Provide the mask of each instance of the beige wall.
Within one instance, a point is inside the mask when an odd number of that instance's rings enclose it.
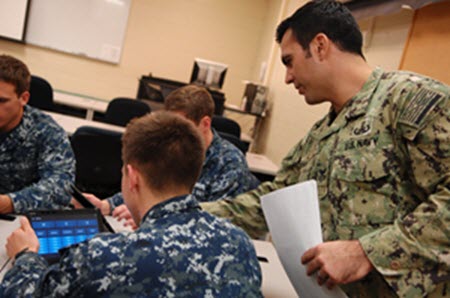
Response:
[[[253,77],[248,79],[251,81],[266,84],[265,78],[269,75],[273,61],[274,52],[278,47],[274,41],[276,27],[281,17],[281,10],[287,0],[269,0],[266,11],[266,15],[264,19],[264,26],[262,32],[259,37],[260,41],[259,40],[260,47],[259,51],[255,52],[256,56],[256,60],[253,71]],[[225,110],[225,116],[234,119],[240,124],[242,131],[250,136],[252,135],[256,117],[240,113],[232,112]],[[238,95],[235,101],[227,101],[228,104],[232,104],[240,106],[242,103],[242,97],[245,86],[242,82],[242,93]]]
[[[315,122],[328,112],[329,104],[324,104],[316,106],[310,106],[305,103],[303,97],[299,95],[292,86],[287,86],[284,82],[285,70],[279,59],[280,54],[277,49],[273,72],[269,78],[270,96],[272,103],[272,108],[269,115],[265,120],[259,143],[256,150],[265,154],[278,164],[287,153],[307,132]],[[369,33],[364,34],[372,37],[365,54],[369,64],[375,66],[380,66],[386,69],[398,69],[404,46],[408,35],[413,13],[409,11],[403,11],[398,14],[375,18],[374,20],[361,22],[361,28]],[[289,16],[299,7],[308,1],[294,0],[288,0],[285,17]],[[367,31],[372,27],[371,32]]]
[[[277,46],[274,58],[273,69],[268,79],[269,90],[269,98],[271,102],[271,108],[268,117],[265,119],[256,150],[265,154],[278,164],[292,146],[301,138],[305,135],[313,123],[323,115],[328,109],[327,105],[309,106],[304,102],[303,97],[299,96],[294,87],[284,84],[285,73],[285,69],[281,62],[279,47]],[[291,14],[299,7],[309,1],[301,0],[288,0],[285,6],[285,11],[283,19]]]
[[[156,76],[187,82],[190,78],[194,58],[198,57],[228,64],[229,68],[225,81],[224,88],[228,102],[239,103],[243,92],[242,80],[253,80],[258,78],[260,63],[267,58],[270,49],[262,37],[273,26],[269,20],[280,0],[210,0],[133,0],[120,64],[110,64],[37,47],[0,40],[0,53],[7,53],[24,60],[29,66],[32,72],[48,79],[54,88],[88,95],[109,100],[116,96],[136,96],[139,76],[151,72]]]
[[[364,53],[370,65],[375,66],[379,66],[387,70],[398,70],[399,68],[404,49],[407,41],[414,14],[413,10],[402,10],[401,12],[391,15],[373,18],[369,20],[365,20],[360,22],[361,29],[365,37],[367,37],[365,42],[369,46],[364,48]]]
[[[276,27],[278,23],[280,15],[280,9],[282,9],[283,4],[284,0],[270,0],[266,11],[267,13],[264,22],[264,27],[261,35],[259,44],[261,45],[260,51],[256,61],[255,68],[256,71],[254,72],[256,75],[253,79],[254,82],[264,83],[264,78],[267,74],[272,52],[275,45],[274,42]]]

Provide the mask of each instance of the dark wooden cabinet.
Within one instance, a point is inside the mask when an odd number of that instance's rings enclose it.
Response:
[[[178,88],[188,85],[188,83],[180,82],[162,78],[158,78],[153,76],[142,76],[139,81],[139,85],[137,95],[137,99],[142,100],[153,102],[153,103],[149,103],[151,107],[156,105],[154,103],[163,103],[165,98],[169,93]],[[212,96],[215,103],[215,115],[223,115],[224,110],[225,98],[225,94],[222,92],[216,90],[208,89]]]

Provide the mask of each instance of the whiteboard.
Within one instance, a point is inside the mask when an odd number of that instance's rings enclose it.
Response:
[[[126,30],[131,0],[33,0],[30,4],[26,36],[25,39],[27,43],[73,54],[115,63],[120,62],[121,52]]]
[[[28,3],[28,0],[0,0],[0,36],[19,41],[23,41],[23,35],[25,27],[26,15]]]

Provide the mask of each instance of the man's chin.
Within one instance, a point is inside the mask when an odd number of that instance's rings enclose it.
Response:
[[[318,103],[313,99],[305,95],[303,95],[306,103],[310,105],[313,105]]]
[[[305,99],[305,102],[310,105],[316,105],[320,104],[324,102],[324,100],[317,99],[306,96],[308,95],[303,95]]]

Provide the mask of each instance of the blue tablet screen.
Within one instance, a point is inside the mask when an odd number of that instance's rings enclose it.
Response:
[[[77,212],[61,211],[59,212],[50,212],[46,213],[40,212],[34,213],[29,216],[31,221],[32,226],[35,231],[40,243],[40,248],[38,253],[44,256],[54,256],[58,254],[59,249],[91,238],[100,232],[98,218],[96,212]]]

